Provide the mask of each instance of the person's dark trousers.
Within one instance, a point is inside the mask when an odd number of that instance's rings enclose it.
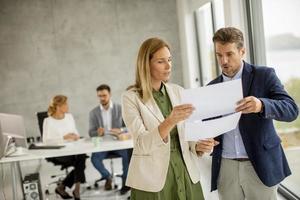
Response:
[[[129,149],[124,150],[127,152],[127,156],[128,162],[127,166],[126,177],[124,178],[123,178],[122,182],[123,180],[122,184],[123,188],[125,185],[127,176],[127,173],[129,165],[132,155],[133,149],[131,148]]]
[[[62,167],[68,167],[73,166],[74,168],[67,176],[63,181],[63,185],[68,187],[71,188],[72,188],[73,184],[78,182],[83,183],[85,183],[86,180],[84,171],[85,169],[85,161],[87,157],[85,154],[79,154],[81,155],[77,155],[58,157],[54,158],[55,162],[58,162],[56,163],[64,166]]]
[[[129,163],[127,150],[117,150],[115,151],[101,152],[93,153],[91,159],[93,166],[98,170],[101,175],[103,179],[107,179],[112,176],[111,175],[110,172],[106,169],[103,163],[103,160],[106,159],[109,153],[112,153],[121,157],[122,159],[123,172],[122,177],[124,184],[127,177]]]
[[[122,157],[123,172],[122,177],[122,185],[125,185],[126,180],[128,171],[129,163],[128,153],[127,150],[119,150],[114,152]]]

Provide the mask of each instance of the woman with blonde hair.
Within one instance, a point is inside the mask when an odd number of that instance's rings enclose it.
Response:
[[[132,188],[131,195],[131,200],[148,200],[152,199],[171,200],[177,199],[192,200],[196,200],[204,199],[200,181],[200,177],[198,167],[198,156],[200,156],[205,152],[210,152],[215,144],[213,139],[196,142],[185,142],[183,133],[184,131],[183,121],[189,117],[194,109],[192,105],[188,104],[184,104],[180,105],[180,93],[181,87],[174,84],[168,83],[172,69],[170,49],[169,44],[158,38],[150,38],[141,45],[138,55],[136,69],[136,80],[134,85],[130,87],[122,96],[123,119],[130,132],[133,134],[134,143],[134,147],[126,183]]]
[[[79,139],[79,134],[76,128],[74,119],[72,114],[68,113],[68,109],[67,97],[63,95],[55,95],[51,100],[50,104],[48,108],[48,113],[49,117],[44,120],[43,127],[43,142],[47,144],[61,144],[65,141],[75,141]],[[82,154],[81,155],[77,155],[58,157],[47,159],[57,165],[61,165],[65,167],[73,166],[74,168],[67,176],[58,186],[55,190],[56,194],[60,195],[63,199],[67,199],[72,198],[65,190],[65,186],[71,188],[75,183],[75,188],[73,191],[73,195],[74,199],[80,199],[80,183],[85,183],[85,173],[84,175],[86,155]]]

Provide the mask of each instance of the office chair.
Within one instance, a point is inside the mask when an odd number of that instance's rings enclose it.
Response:
[[[112,178],[112,185],[114,189],[117,189],[118,187],[117,183],[116,185],[116,180],[115,180],[117,177],[122,178],[122,174],[118,173],[115,173],[113,165],[113,159],[117,158],[121,158],[122,157],[116,154],[115,155],[113,151],[109,151],[105,159],[110,159],[110,166]],[[101,179],[97,179],[94,184],[94,187],[97,188],[99,187],[98,182],[100,182],[106,179],[102,178],[99,178]]]
[[[68,167],[70,167],[71,166],[62,165],[61,163],[57,163],[56,161],[51,158],[46,158],[47,161],[53,163],[55,165],[61,165],[61,167],[60,169],[65,171],[65,173],[61,174],[51,175],[51,179],[59,177],[58,178],[58,179],[47,184],[46,185],[45,194],[50,194],[49,189],[49,187],[53,184],[59,184],[68,173]],[[38,124],[41,136],[41,139],[43,136],[43,125],[44,119],[48,117],[48,113],[45,111],[43,112],[37,112],[36,115],[38,120]]]
[[[38,124],[41,136],[42,138],[43,134],[43,125],[44,119],[48,117],[48,113],[45,111],[43,112],[37,112],[36,115],[38,120]]]

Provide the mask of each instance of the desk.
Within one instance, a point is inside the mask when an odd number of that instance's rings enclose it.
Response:
[[[7,163],[11,164],[12,180],[12,188],[13,200],[17,200],[16,181],[17,183],[16,176],[16,170],[20,171],[20,163],[21,161],[42,159],[54,157],[66,156],[71,155],[84,154],[96,152],[102,152],[109,151],[126,149],[133,148],[133,141],[129,140],[121,141],[109,139],[105,139],[99,142],[99,146],[95,146],[90,139],[81,139],[75,142],[66,143],[66,146],[60,149],[54,149],[48,150],[50,149],[36,150],[28,150],[28,154],[23,156],[9,157],[5,157],[0,160],[0,164]]]

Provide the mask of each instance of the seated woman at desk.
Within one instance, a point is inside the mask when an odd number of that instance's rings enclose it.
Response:
[[[48,108],[48,113],[49,117],[44,120],[43,127],[43,142],[47,144],[60,144],[66,141],[75,141],[79,139],[79,135],[75,125],[75,122],[72,114],[68,113],[68,108],[67,97],[62,95],[58,95],[53,97]],[[63,167],[73,166],[74,168],[67,176],[62,182],[54,191],[64,199],[72,198],[65,190],[65,186],[71,188],[75,183],[75,188],[73,194],[74,199],[80,199],[80,183],[85,183],[85,173],[84,175],[86,155],[82,154],[78,155],[65,156],[52,158],[49,160],[55,164],[65,166]]]

